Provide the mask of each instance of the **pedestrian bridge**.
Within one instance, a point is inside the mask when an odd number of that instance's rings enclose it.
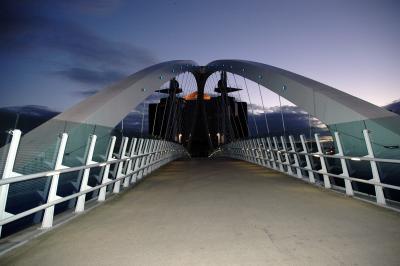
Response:
[[[0,148],[0,265],[188,265],[390,265],[400,265],[400,178],[400,116],[328,86],[288,71],[259,63],[237,60],[220,60],[201,67],[190,61],[174,61],[162,63],[140,71],[94,95],[29,132],[22,132],[17,128],[10,129],[7,144]],[[291,132],[280,104],[281,129],[275,132],[264,104],[262,90],[272,90],[277,96],[290,100],[308,115],[310,127]],[[164,91],[170,95],[155,106],[154,120],[147,135],[143,134],[145,112],[141,114],[141,133],[128,136],[123,132],[117,134],[114,127],[134,108],[145,103],[146,99]],[[189,74],[196,85],[193,91],[186,89],[186,97],[176,97],[186,88],[179,88],[179,80],[184,84]],[[256,122],[255,101],[259,94],[261,102],[264,133]],[[207,110],[206,101],[213,97],[206,89],[212,87],[217,94],[213,111]],[[247,103],[235,101],[232,94],[239,92],[240,87],[247,92]],[[312,117],[326,127],[325,135],[311,127]],[[185,107],[196,106],[188,124],[183,122]],[[205,151],[208,157],[197,158],[196,148]],[[249,92],[248,81],[254,82],[257,94]],[[239,78],[244,79],[241,86],[236,82]],[[222,77],[215,82],[216,73]],[[182,82],[178,75],[186,75]]]
[[[178,160],[159,169],[145,180],[96,208],[8,253],[0,258],[0,265],[400,265],[400,216],[398,212],[386,209],[316,186],[312,186],[306,182],[247,162],[222,158],[214,160],[204,159]]]

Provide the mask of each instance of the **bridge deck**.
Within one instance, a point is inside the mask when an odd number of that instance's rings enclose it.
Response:
[[[369,265],[400,265],[400,217],[398,213],[318,188],[282,174],[243,162],[219,159],[214,161],[203,160],[181,161],[174,162],[156,172],[135,188],[114,198],[103,205],[1,257],[0,265],[198,265]]]

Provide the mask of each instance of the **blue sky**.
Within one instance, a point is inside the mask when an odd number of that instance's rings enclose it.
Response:
[[[81,0],[59,1],[43,0],[5,1],[0,2],[0,49],[1,71],[0,88],[1,92],[0,107],[23,105],[43,105],[61,112],[96,91],[126,76],[154,63],[175,59],[192,59],[203,65],[215,59],[240,59],[253,60],[283,68],[314,79],[354,95],[378,105],[383,105],[400,98],[400,54],[398,50],[400,38],[400,2],[387,0],[284,1],[192,1],[188,0],[144,1],[104,0],[95,1]],[[277,102],[268,98],[265,103],[273,107]]]

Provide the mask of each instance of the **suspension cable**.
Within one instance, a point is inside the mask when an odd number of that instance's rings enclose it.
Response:
[[[179,117],[176,112],[179,106],[179,96],[178,98],[178,102],[175,106],[175,100],[177,99],[176,95],[178,94],[174,93],[174,103],[171,109],[172,109],[172,121],[170,130],[166,133],[172,136],[174,136],[175,122],[175,117],[177,117],[177,115],[179,120]],[[190,75],[189,71],[188,73],[185,77],[187,78],[184,80],[183,80],[181,85],[182,91],[183,93],[183,89],[186,84],[187,80]],[[189,78],[189,85],[191,84]]]
[[[143,135],[143,130],[144,124],[144,120],[145,110],[144,112],[145,108],[145,101],[143,101],[142,117],[141,126],[141,133],[140,135],[142,139]]]
[[[229,112],[229,117],[231,121],[232,119],[235,130],[234,133],[236,133],[237,132],[239,136],[239,130],[236,123],[234,114],[231,118],[231,112]],[[227,73],[227,86],[228,88],[230,84],[229,82],[228,71]],[[236,134],[234,134],[233,138],[235,141]],[[235,101],[234,102],[235,104]]]
[[[124,117],[121,121],[121,132],[123,138],[124,135]]]
[[[261,91],[261,88],[259,83],[257,83],[259,90],[259,92],[260,96],[263,109],[264,113],[264,117],[265,121],[268,134],[269,136],[270,132],[270,131],[267,118],[267,114],[266,112],[264,103]]]
[[[309,131],[309,139],[311,139],[312,134],[312,130],[311,117],[310,113],[308,113],[308,117]]]
[[[240,116],[238,120],[239,122],[239,124],[243,138],[245,136],[242,124],[242,120],[241,122]],[[231,73],[231,74],[235,75],[232,73]],[[236,87],[237,89],[237,86]],[[238,106],[238,103],[237,104]],[[243,107],[242,108],[243,110]],[[239,134],[239,131],[238,132]]]
[[[218,72],[216,72],[211,75],[211,76],[214,83],[214,85],[211,84],[211,90],[214,86],[216,88],[218,85],[218,77],[215,76],[218,75]],[[218,133],[221,134],[222,129],[223,131],[220,119],[217,119]],[[219,103],[218,98],[216,100],[218,108],[221,110],[222,110],[223,106],[222,107],[222,103],[223,102]]]
[[[162,138],[163,127],[165,118],[165,115],[167,107],[167,103],[168,103],[166,99],[165,104],[163,114],[161,122],[161,125],[159,134],[159,138]],[[160,105],[161,103],[161,101],[162,97],[160,100]]]
[[[154,136],[155,124],[156,124],[158,111],[159,103],[156,102],[156,107],[155,114],[153,122],[152,130],[151,135]]]
[[[286,130],[285,125],[283,112],[282,107],[281,100],[281,96],[278,94],[279,101],[280,107],[281,116],[283,129],[284,135],[285,137],[286,135]]]
[[[175,106],[176,95],[177,93],[176,88],[172,88],[173,90],[173,92],[171,104],[169,109],[169,113],[167,122],[166,127],[164,138],[164,140],[166,140],[168,136],[169,138],[170,132],[170,123],[171,115],[175,115],[173,114],[173,110]],[[173,120],[172,122],[172,128],[173,126]],[[170,96],[169,94],[169,96],[168,99]],[[186,75],[186,72],[185,73]],[[179,89],[179,86],[178,87]]]
[[[244,82],[245,84],[246,90],[249,100],[250,105],[252,110],[252,114],[253,120],[255,127],[257,136],[259,136],[258,128],[256,122],[254,112],[254,107],[251,101],[247,85],[246,79],[243,77]]]
[[[249,129],[249,123],[247,117],[247,111],[246,109],[246,113],[243,106],[241,103],[242,111],[247,127],[247,131],[248,135],[251,135],[251,133]],[[234,78],[235,84],[236,87],[239,88],[238,85],[235,74],[233,73],[232,73]],[[240,102],[243,102],[241,98],[241,96],[238,90],[237,92]],[[244,130],[243,131],[244,133]]]

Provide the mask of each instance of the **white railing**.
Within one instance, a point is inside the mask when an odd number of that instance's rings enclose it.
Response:
[[[57,154],[56,154],[54,170],[24,175],[14,172],[14,166],[21,135],[21,130],[11,130],[12,138],[10,143],[2,178],[0,181],[0,235],[2,226],[9,223],[40,211],[44,210],[44,215],[42,221],[42,228],[49,228],[53,226],[54,210],[55,205],[64,202],[77,198],[75,212],[79,213],[84,211],[87,193],[99,190],[97,201],[105,201],[107,192],[107,186],[113,185],[112,194],[120,193],[121,185],[126,188],[141,180],[155,170],[173,160],[186,156],[190,156],[183,146],[178,144],[162,140],[132,138],[130,141],[126,136],[122,138],[119,152],[115,154],[114,151],[116,137],[111,137],[108,149],[105,155],[105,161],[101,162],[96,162],[92,160],[97,138],[97,135],[91,135],[85,158],[85,164],[77,167],[69,167],[62,164],[68,139],[68,134],[64,133],[60,136]],[[14,183],[41,178],[50,177],[50,184],[47,192],[46,203],[28,210],[15,214],[6,212],[6,208],[9,186]],[[83,171],[79,189],[79,191],[70,195],[63,197],[57,195],[58,182],[61,174],[73,172],[75,171]],[[94,168],[102,168],[99,185],[92,187],[88,185],[90,171]],[[114,178],[110,178],[110,166],[115,164],[114,171]]]
[[[330,177],[344,180],[344,187],[346,195],[350,196],[354,196],[352,182],[356,182],[373,185],[375,189],[375,194],[376,202],[381,205],[386,205],[386,199],[382,188],[400,190],[400,186],[382,183],[378,169],[377,163],[392,163],[400,166],[400,160],[394,159],[375,158],[370,139],[370,134],[368,130],[363,130],[363,134],[367,152],[366,156],[344,156],[342,144],[339,132],[334,132],[334,137],[338,151],[335,155],[324,154],[320,139],[319,134],[314,135],[316,145],[318,151],[314,153],[310,152],[306,144],[305,135],[300,135],[300,139],[302,150],[298,151],[293,136],[289,136],[289,140],[290,148],[287,147],[287,142],[284,136],[280,136],[280,144],[277,137],[272,137],[272,142],[270,137],[241,140],[229,143],[214,152],[211,156],[224,156],[246,161],[276,170],[295,177],[316,184],[315,174],[321,174],[323,177],[323,186],[328,189],[332,188]],[[372,172],[372,178],[368,180],[352,177],[349,174],[347,160],[356,161],[368,161]],[[325,160],[327,158],[335,158],[340,160],[341,174],[334,174],[329,172]],[[311,162],[312,156],[320,159],[320,169],[314,169]],[[301,166],[300,161],[304,162],[305,166]],[[307,176],[303,176],[303,171]]]

